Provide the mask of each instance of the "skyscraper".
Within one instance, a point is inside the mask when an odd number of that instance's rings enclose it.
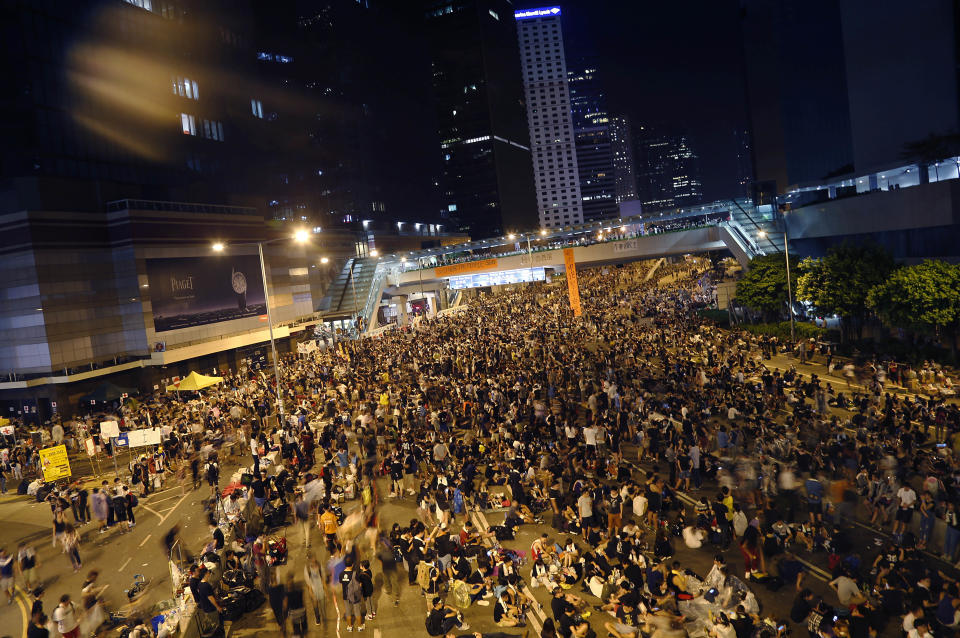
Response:
[[[623,116],[610,117],[610,139],[614,165],[615,195],[617,204],[624,202],[638,199],[636,168],[634,157],[632,128],[629,119]]]
[[[540,226],[546,228],[582,223],[584,219],[574,132],[561,25],[561,11],[558,6],[515,11],[519,40],[537,199]]]
[[[568,83],[576,146],[576,152],[584,221],[590,221],[618,216],[616,196],[615,172],[610,123],[604,93],[601,87],[596,68],[588,63],[582,63],[568,72]]]
[[[699,158],[691,147],[686,135],[678,134],[657,134],[645,129],[641,129],[640,147],[643,155],[641,198],[644,210],[663,210],[700,204],[703,198]]]
[[[425,16],[433,73],[433,92],[436,105],[442,167],[440,184],[442,202],[441,215],[449,219],[450,227],[478,238],[500,235],[508,230],[533,227],[537,222],[532,166],[520,70],[516,29],[509,0],[431,0],[425,4]]]

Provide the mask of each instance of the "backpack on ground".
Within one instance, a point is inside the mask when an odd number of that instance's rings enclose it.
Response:
[[[471,597],[470,588],[466,582],[461,580],[454,580],[451,585],[450,590],[453,605],[459,609],[467,609],[471,603]]]
[[[497,541],[514,540],[515,536],[514,530],[510,527],[503,525],[497,525],[490,528],[494,533]]]

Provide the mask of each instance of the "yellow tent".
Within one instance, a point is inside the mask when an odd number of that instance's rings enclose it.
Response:
[[[178,382],[172,385],[167,386],[166,391],[196,391],[222,382],[224,378],[220,377],[208,376],[200,374],[194,371]]]

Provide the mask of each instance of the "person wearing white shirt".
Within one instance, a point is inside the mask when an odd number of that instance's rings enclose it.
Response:
[[[933,638],[932,634],[929,630],[929,622],[923,618],[917,618],[914,623],[914,628],[907,633],[908,638]]]
[[[591,424],[583,429],[584,440],[587,447],[588,452],[596,452],[598,430],[597,430],[596,426]]]
[[[896,535],[904,532],[912,520],[915,504],[917,500],[917,494],[908,483],[898,489],[897,496],[899,500],[899,504],[893,528],[893,534]]]

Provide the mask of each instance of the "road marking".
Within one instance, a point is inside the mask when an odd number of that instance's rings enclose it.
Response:
[[[119,567],[118,572],[122,572],[127,565],[128,565],[132,558],[128,557],[124,563]]]
[[[175,494],[168,496],[161,499],[157,499],[151,498],[149,502],[151,503],[149,504],[154,504],[175,498],[177,498],[178,494]]]
[[[29,625],[30,625],[30,617],[23,600],[29,601],[29,598],[26,592],[19,586],[15,586],[16,601],[22,617],[23,625],[22,637],[27,638]]]
[[[190,494],[184,494],[181,498],[171,509],[167,511],[165,515],[160,519],[159,524],[162,524],[169,516]]]
[[[139,545],[139,547],[143,547],[150,538],[151,538],[152,534],[148,534],[141,542]]]
[[[142,505],[143,508],[157,516],[157,517],[162,519],[162,515],[150,507],[146,505]]]

